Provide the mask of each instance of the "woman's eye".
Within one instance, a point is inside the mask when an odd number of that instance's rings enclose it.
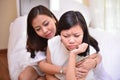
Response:
[[[47,23],[44,23],[44,26],[48,26],[49,22],[45,22]]]
[[[39,29],[41,28],[38,28],[34,30],[38,31],[41,30]]]

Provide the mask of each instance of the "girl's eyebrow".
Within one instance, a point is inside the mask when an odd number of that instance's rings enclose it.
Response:
[[[74,33],[76,34],[80,34],[80,35],[84,33]]]

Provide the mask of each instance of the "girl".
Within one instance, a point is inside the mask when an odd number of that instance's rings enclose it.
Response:
[[[66,75],[64,74],[55,74],[56,77],[61,80],[111,80],[107,75],[104,70],[100,62],[101,61],[101,57],[100,54],[98,54],[99,56],[93,60],[98,64],[98,66],[94,65],[94,67],[97,67],[92,71],[91,69],[86,76],[82,77],[76,77],[76,72],[75,67],[76,67],[75,63],[82,60],[83,62],[85,58],[94,53],[99,53],[99,51],[98,42],[92,37],[89,34],[85,20],[81,13],[77,11],[69,11],[65,13],[64,13],[60,19],[58,26],[58,31],[57,31],[59,35],[48,40],[47,58],[47,61],[52,64],[62,66],[62,67],[67,66],[67,70]],[[90,59],[93,59],[93,56],[91,56]],[[88,66],[90,66],[89,63]],[[94,72],[95,74],[92,73]]]

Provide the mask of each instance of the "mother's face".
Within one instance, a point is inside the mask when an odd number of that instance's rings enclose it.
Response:
[[[48,15],[38,15],[33,19],[32,24],[32,25],[35,31],[39,36],[44,38],[49,39],[55,36],[56,32],[56,27],[55,23],[56,23],[55,19],[47,16]]]

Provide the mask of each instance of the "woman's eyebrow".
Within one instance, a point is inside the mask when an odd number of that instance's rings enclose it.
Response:
[[[42,23],[43,26],[47,21],[48,20],[44,20]]]
[[[33,28],[37,28],[41,26],[36,26]]]

